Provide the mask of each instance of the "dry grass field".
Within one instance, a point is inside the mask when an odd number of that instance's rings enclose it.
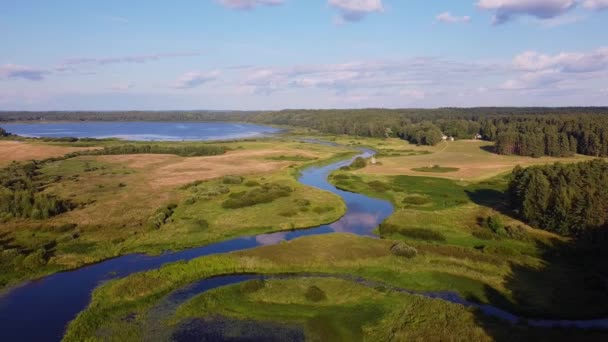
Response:
[[[507,156],[495,154],[490,151],[493,143],[483,141],[465,140],[452,142],[443,142],[430,150],[435,150],[432,154],[378,158],[378,164],[369,166],[357,172],[365,174],[395,175],[430,176],[461,180],[480,180],[490,178],[511,170],[517,165],[526,166],[559,162],[567,163],[587,160],[591,157],[577,156],[570,158],[554,158],[550,157],[536,158],[517,156]],[[459,170],[453,172],[435,173],[414,171],[413,169],[432,167],[436,165],[445,168],[455,168]]]
[[[91,149],[91,148],[59,146],[47,145],[17,141],[0,141],[0,167],[7,165],[14,161],[38,160],[53,157],[58,157],[69,153],[87,149]]]

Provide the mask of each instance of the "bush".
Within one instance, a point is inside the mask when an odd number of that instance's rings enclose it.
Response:
[[[325,207],[315,207],[311,210],[314,210],[312,211],[318,214],[321,214],[333,211],[334,209],[334,208],[327,206],[323,206]]]
[[[302,207],[306,207],[311,205],[311,202],[309,200],[305,199],[295,199],[294,202],[297,205]]]
[[[287,209],[287,210],[280,212],[279,215],[285,217],[292,217],[297,215],[298,213],[299,212],[293,209]]]
[[[482,240],[492,240],[496,238],[496,235],[494,234],[490,231],[486,230],[479,229],[472,232],[472,234],[473,236]]]
[[[319,302],[325,300],[327,297],[324,291],[318,287],[313,285],[314,286],[309,286],[305,294],[306,299],[312,302]]]
[[[367,183],[368,186],[372,189],[377,192],[384,192],[389,190],[390,188],[390,186],[386,183],[381,181],[375,180]]]
[[[272,202],[276,199],[289,196],[293,190],[291,187],[277,184],[265,184],[260,188],[256,188],[249,191],[236,193],[231,194],[229,198],[222,203],[222,207],[228,209],[234,209],[252,206],[259,204]]]
[[[262,279],[251,279],[253,280],[248,280],[242,283],[241,282],[240,289],[241,293],[246,294],[248,294],[256,292],[264,288],[265,286],[265,281]]]
[[[39,249],[32,253],[31,253],[24,258],[22,263],[23,267],[30,270],[34,270],[43,266],[47,264],[46,255],[46,251],[43,249]]]
[[[249,180],[245,182],[244,185],[248,187],[253,187],[260,186],[260,183],[257,181],[253,180]]]
[[[503,235],[506,233],[504,227],[504,226],[501,220],[498,216],[490,216],[486,218],[485,225],[489,229],[496,234]]]
[[[412,258],[416,257],[418,253],[416,249],[410,246],[409,246],[402,242],[398,242],[393,245],[390,250],[392,254],[403,257],[408,258]]]
[[[346,180],[350,178],[350,176],[346,174],[337,174],[332,177],[336,180]]]
[[[420,228],[413,228],[411,229],[402,229],[398,231],[401,235],[411,238],[429,241],[445,241],[446,239],[442,233],[428,229]]]
[[[357,157],[351,164],[349,167],[349,169],[354,170],[363,168],[367,166],[367,162],[364,158],[360,157]]]
[[[228,175],[223,177],[222,182],[224,184],[229,184],[238,185],[243,183],[244,179],[243,177],[239,176]]]
[[[148,222],[151,227],[157,229],[166,223],[173,214],[175,209],[178,206],[175,204],[170,204],[166,206],[161,208],[160,208],[149,218]]]
[[[515,227],[507,226],[505,227],[505,231],[507,235],[509,238],[521,241],[529,241],[530,239],[524,227],[520,225],[519,225]]]
[[[418,195],[409,195],[404,198],[402,202],[405,204],[414,205],[423,205],[427,204],[432,203],[432,199],[426,196]]]

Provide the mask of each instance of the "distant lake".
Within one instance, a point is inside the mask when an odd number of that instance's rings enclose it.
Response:
[[[117,138],[126,140],[149,141],[197,141],[224,140],[256,137],[276,133],[281,130],[272,127],[250,124],[219,122],[64,122],[60,123],[0,123],[0,127],[13,134],[29,137],[43,137],[56,138],[65,137],[88,138]]]

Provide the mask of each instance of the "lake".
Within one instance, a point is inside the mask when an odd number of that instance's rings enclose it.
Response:
[[[88,138],[117,138],[126,140],[147,141],[197,141],[226,140],[258,137],[279,132],[279,129],[271,127],[251,124],[220,122],[60,122],[58,123],[0,123],[0,127],[13,134],[28,137],[60,138],[65,137]]]

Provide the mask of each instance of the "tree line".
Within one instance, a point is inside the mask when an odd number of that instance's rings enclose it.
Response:
[[[496,153],[539,157],[544,156],[568,156],[576,153],[601,157],[608,156],[608,107],[531,108],[482,108],[397,109],[317,110],[292,110],[256,112],[233,111],[221,112],[217,111],[119,112],[0,112],[0,121],[33,120],[109,121],[235,121],[261,124],[286,125],[313,129],[324,133],[376,137],[399,137],[416,144],[433,145],[441,141],[444,134],[461,140],[477,137],[496,143]]]
[[[205,156],[221,155],[225,153],[227,148],[223,146],[213,145],[180,145],[176,146],[156,145],[151,145],[147,144],[143,145],[127,144],[123,145],[106,147],[102,149],[74,152],[66,155],[65,158],[70,158],[85,155],[117,155],[140,154],[172,154],[184,157]]]
[[[508,192],[512,208],[516,214],[533,226],[568,236],[604,236],[608,228],[608,162],[601,159],[569,165],[558,163],[553,165],[535,166],[526,168],[516,167],[512,173],[512,179],[508,188]]]

